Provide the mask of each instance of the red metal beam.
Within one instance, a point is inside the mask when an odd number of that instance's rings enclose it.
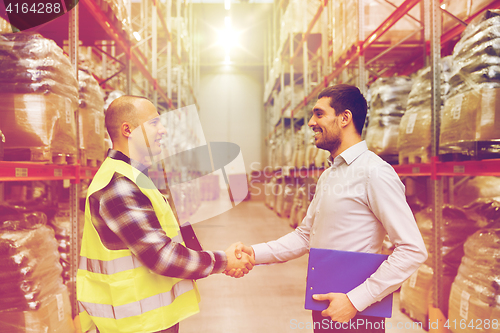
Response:
[[[419,2],[421,0],[407,0],[402,4],[363,42],[360,42],[355,52],[346,60],[343,63],[336,67],[334,71],[325,78],[324,82],[317,85],[307,97],[294,108],[292,112],[296,114],[301,107],[307,105],[307,103],[318,95],[320,91],[342,72],[342,70],[356,60],[363,51],[379,38],[391,27]]]
[[[93,178],[97,172],[97,170],[100,168],[96,167],[80,167],[80,179],[93,179]]]
[[[361,52],[368,47],[379,38],[396,23],[413,8],[416,4],[420,2],[420,0],[407,0],[399,6],[376,30],[371,33],[361,46]]]
[[[480,176],[500,176],[500,159],[491,159],[487,160],[474,161],[452,162],[437,162],[437,175],[444,176]]]
[[[75,173],[76,165],[62,165],[48,164],[44,162],[18,162],[0,161],[0,181],[24,181],[47,180],[52,180],[75,179]]]
[[[466,27],[459,23],[454,27],[442,34],[441,39],[441,44],[443,44],[451,40],[463,32],[465,28]],[[495,9],[500,8],[500,0],[494,0],[483,8],[466,19],[464,21],[467,23],[469,23],[483,11],[487,9]]]
[[[288,101],[287,103],[281,111],[281,115],[283,115],[287,108],[290,107],[291,103],[291,101]]]
[[[393,167],[398,174],[398,175],[403,176],[430,176],[431,174],[431,165],[430,163],[428,164],[419,164],[397,165],[393,165]]]

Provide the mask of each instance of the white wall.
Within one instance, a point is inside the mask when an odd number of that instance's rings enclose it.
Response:
[[[216,71],[201,73],[199,90],[197,94],[198,103],[200,107],[199,115],[207,142],[220,141],[231,142],[239,145],[244,159],[246,171],[249,175],[252,170],[250,166],[253,164],[255,169],[256,162],[261,163],[262,136],[261,119],[263,111],[262,99],[263,91],[260,72],[256,71],[245,71],[237,72],[228,68],[220,68]],[[241,173],[244,171],[234,170],[229,173]]]

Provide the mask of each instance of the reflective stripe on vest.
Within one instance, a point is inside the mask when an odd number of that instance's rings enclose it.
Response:
[[[108,261],[104,261],[96,259],[90,259],[80,255],[79,265],[78,269],[100,274],[110,275],[143,266],[143,265],[136,257],[132,255],[133,256],[127,256]],[[171,240],[178,243],[182,242],[182,238],[179,234],[173,238]]]
[[[194,289],[192,280],[181,280],[173,286],[171,291],[159,294],[134,302],[118,306],[114,306],[107,304],[101,304],[78,301],[80,312],[86,311],[90,316],[104,318],[120,319],[140,315],[146,312],[166,306],[172,303],[179,296]]]

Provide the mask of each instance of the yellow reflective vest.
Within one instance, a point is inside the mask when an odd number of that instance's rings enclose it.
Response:
[[[115,172],[122,174],[137,184],[136,178],[141,177],[139,188],[150,200],[162,228],[171,239],[183,244],[178,225],[170,207],[150,179],[126,162],[108,157],[97,172],[88,190],[85,211],[85,221],[77,279],[77,297],[83,333],[96,325],[101,333],[148,333],[163,330],[198,312],[199,294],[194,281],[168,277],[154,273],[145,266],[128,250],[109,250],[103,244],[94,226],[89,205],[89,197],[109,184]]]

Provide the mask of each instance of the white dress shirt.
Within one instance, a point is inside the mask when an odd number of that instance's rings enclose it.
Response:
[[[253,245],[257,264],[284,262],[301,256],[309,252],[309,247],[372,253],[380,253],[384,237],[387,232],[396,249],[371,277],[346,295],[358,311],[362,311],[371,304],[381,300],[400,286],[427,258],[425,246],[413,215],[406,201],[404,186],[393,168],[378,156],[367,149],[366,141],[363,141],[350,147],[335,158],[331,166],[323,172],[318,181],[315,195],[300,226],[290,233],[275,241]]]

